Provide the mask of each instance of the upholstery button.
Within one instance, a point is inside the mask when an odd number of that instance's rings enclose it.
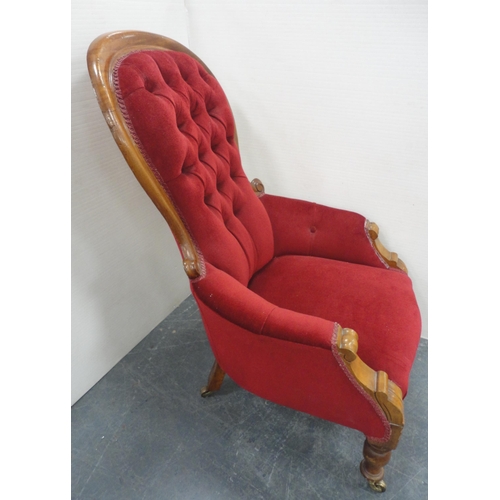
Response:
[[[317,232],[316,231],[316,227],[315,226],[311,226],[310,228],[310,232],[313,233]]]

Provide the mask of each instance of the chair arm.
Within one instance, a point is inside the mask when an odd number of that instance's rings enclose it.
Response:
[[[277,307],[256,294],[231,276],[205,262],[206,272],[203,277],[191,281],[191,288],[196,298],[218,315],[235,325],[255,334],[327,350],[332,354],[337,363],[332,363],[340,368],[339,374],[343,373],[346,380],[356,388],[353,397],[353,412],[356,405],[354,401],[357,394],[374,408],[385,428],[385,436],[377,438],[369,438],[375,443],[385,443],[390,447],[396,445],[404,423],[404,414],[401,389],[389,379],[385,372],[373,370],[358,357],[358,338],[355,331],[341,326],[337,323],[320,318]]]
[[[275,256],[290,254],[316,256],[382,268],[393,267],[375,248],[374,242],[378,235],[369,230],[372,225],[360,214],[305,201],[265,194],[259,197],[266,209],[271,221],[274,235]]]
[[[331,350],[332,337],[335,323],[316,317],[281,308],[267,301],[246,287],[231,276],[209,264],[205,262],[206,272],[203,278],[191,281],[192,290],[198,299],[219,315],[231,322],[253,333]]]

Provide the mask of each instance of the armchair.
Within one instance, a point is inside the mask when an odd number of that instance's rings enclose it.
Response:
[[[356,213],[268,194],[259,180],[249,181],[242,168],[234,119],[224,92],[206,65],[186,47],[166,37],[135,31],[124,31],[101,35],[88,49],[88,70],[100,106],[116,142],[136,177],[169,225],[177,243],[194,298],[198,305],[215,361],[207,383],[200,393],[205,397],[219,390],[226,373],[242,388],[274,402],[362,432],[366,437],[360,471],[374,490],[385,491],[384,468],[397,444],[404,425],[404,399],[421,332],[420,313],[405,266],[395,253],[388,252],[378,240],[378,226]]]

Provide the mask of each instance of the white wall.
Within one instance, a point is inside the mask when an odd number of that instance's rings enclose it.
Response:
[[[178,40],[199,55],[216,75],[227,94],[236,118],[244,168],[249,178],[260,177],[269,193],[305,199],[358,212],[380,225],[382,240],[388,249],[398,252],[409,268],[423,316],[425,338],[427,319],[427,1],[351,1],[285,0],[274,1],[214,0],[83,1],[74,0],[72,34],[72,231],[73,235],[72,320],[72,403],[78,399],[189,294],[178,252],[167,226],[128,169],[105,124],[92,91],[85,64],[86,49],[95,37],[110,30],[135,29],[155,32]]]
[[[86,53],[89,45],[99,35],[109,31],[135,29],[165,34],[187,45],[187,16],[183,0],[139,0],[126,2],[109,0],[92,1],[74,0],[72,4],[72,404],[76,401],[104,375],[182,301],[188,296],[189,290],[179,253],[167,225],[132,174],[117,147],[102,116],[92,89],[86,66]]]

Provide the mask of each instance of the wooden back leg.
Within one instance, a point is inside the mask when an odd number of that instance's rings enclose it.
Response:
[[[216,360],[213,365],[210,373],[208,379],[207,385],[201,389],[201,396],[204,397],[210,396],[214,392],[220,389],[225,375],[225,373],[220,367]]]

